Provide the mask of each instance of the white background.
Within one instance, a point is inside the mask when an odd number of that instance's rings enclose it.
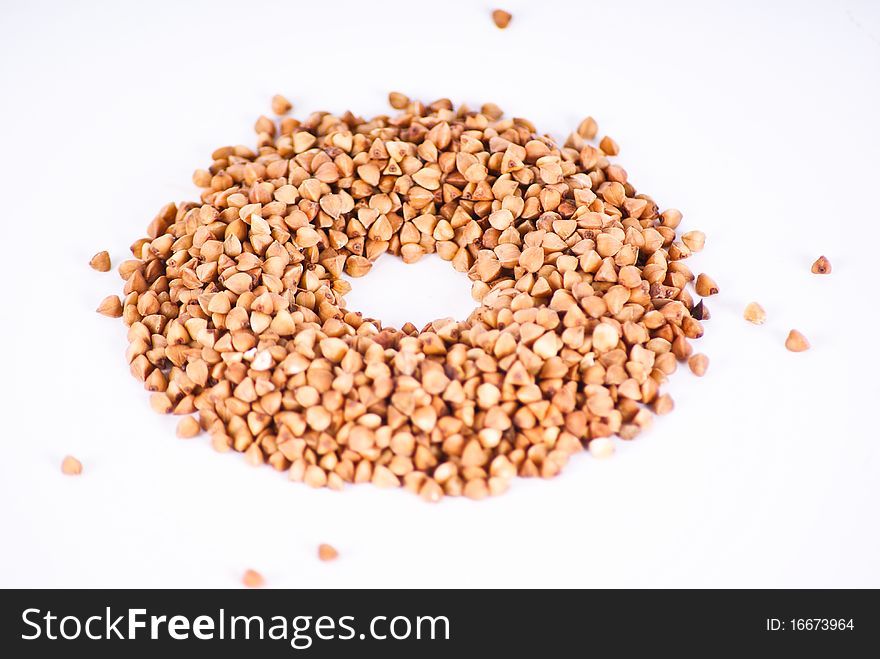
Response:
[[[880,3],[850,0],[797,2],[504,2],[515,16],[508,31],[496,30],[484,2],[49,2],[1,0],[0,53],[2,220],[0,535],[0,586],[236,587],[245,568],[261,570],[272,587],[385,586],[732,586],[880,586],[877,288],[880,62]],[[93,313],[99,300],[122,289],[117,274],[90,271],[91,254],[108,248],[116,266],[162,203],[197,198],[190,176],[220,144],[253,143],[252,123],[278,91],[292,98],[299,116],[316,109],[379,114],[391,89],[428,101],[443,96],[475,106],[490,100],[561,139],[588,113],[622,145],[620,160],[638,189],[685,213],[683,227],[707,232],[707,249],[690,263],[714,276],[722,288],[698,346],[712,361],[702,381],[683,371],[669,385],[677,409],[607,462],[578,455],[555,481],[517,480],[508,495],[488,501],[446,500],[434,508],[405,492],[353,486],[343,492],[315,491],[236,456],[212,452],[206,437],[185,442],[174,437],[175,419],[156,417],[124,362],[124,325]],[[348,305],[395,324],[470,312],[467,280],[440,261],[404,266],[384,256],[368,279],[357,280]],[[782,341],[793,326],[813,343],[806,354],[787,353]],[[745,323],[741,309],[753,299],[767,308],[766,326]],[[61,476],[59,461],[70,452],[86,467],[79,479]],[[335,544],[341,555],[335,563],[318,563],[315,549],[320,542]],[[810,275],[810,263],[823,253],[835,268],[829,277]]]

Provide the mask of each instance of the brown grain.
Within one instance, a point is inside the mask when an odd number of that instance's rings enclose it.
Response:
[[[185,439],[192,438],[200,434],[201,430],[197,420],[191,416],[186,416],[179,421],[177,427],[177,437]]]
[[[123,316],[123,306],[118,296],[114,295],[111,295],[104,298],[97,308],[96,311],[101,314],[109,317],[116,318]]]
[[[260,573],[251,569],[247,569],[243,575],[242,580],[243,585],[248,588],[262,588],[265,584],[265,579]]]
[[[63,458],[61,465],[61,470],[64,475],[81,475],[83,468],[81,462],[73,456],[68,455]]]
[[[810,344],[804,335],[797,330],[791,329],[785,341],[785,346],[789,351],[796,352],[800,352],[808,350],[810,348]]]
[[[108,272],[111,268],[111,262],[109,254],[107,251],[101,251],[94,255],[88,264],[95,270],[101,272]]]
[[[688,365],[692,373],[701,378],[707,371],[709,363],[708,357],[701,353],[696,353],[688,358]]]
[[[280,116],[286,114],[292,110],[292,104],[288,99],[281,95],[276,94],[271,101],[271,105],[273,113]]]
[[[815,274],[830,274],[832,269],[831,264],[825,256],[821,256],[811,265],[811,272]]]
[[[328,544],[323,543],[318,546],[318,554],[319,560],[326,562],[335,560],[339,555],[337,550],[332,546]]]
[[[652,415],[670,413],[674,404],[663,388],[681,360],[700,376],[709,362],[692,348],[709,314],[700,300],[695,306],[688,283],[702,296],[717,293],[717,285],[703,273],[697,279],[682,261],[703,247],[706,236],[696,231],[678,235],[682,214],[637,191],[624,169],[610,159],[620,149],[607,135],[595,147],[596,122],[587,117],[562,147],[524,119],[506,118],[495,104],[457,111],[447,98],[425,104],[395,92],[388,99],[398,115],[369,118],[316,113],[303,118],[257,119],[257,147],[221,146],[192,178],[202,190],[198,201],[165,205],[117,269],[124,281],[124,300],[110,295],[98,310],[122,318],[129,328],[127,358],[131,372],[150,394],[150,405],[157,413],[181,415],[177,434],[191,438],[205,429],[215,450],[243,453],[248,463],[286,472],[291,481],[335,489],[366,482],[384,488],[403,487],[432,503],[454,495],[479,500],[505,492],[514,476],[555,478],[573,454],[586,449],[599,458],[613,454],[615,436],[631,440],[650,426]],[[347,276],[365,276],[384,253],[411,263],[434,253],[470,278],[478,307],[466,320],[438,319],[424,327],[393,328],[346,308]],[[290,108],[275,97],[272,112],[284,115]]]
[[[696,278],[695,289],[698,295],[705,297],[717,294],[719,290],[718,286],[713,279],[704,273],[702,273]]]
[[[760,325],[764,323],[766,319],[766,312],[757,302],[749,302],[744,310],[743,317],[749,322]]]
[[[496,26],[501,29],[505,29],[509,24],[513,16],[509,12],[499,9],[497,9],[492,11],[492,18]]]

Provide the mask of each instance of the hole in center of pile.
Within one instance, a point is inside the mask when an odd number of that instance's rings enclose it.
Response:
[[[459,320],[465,320],[477,306],[471,295],[471,282],[466,274],[454,270],[451,265],[435,254],[428,254],[415,263],[407,264],[401,259],[388,254],[378,258],[366,276],[357,278],[345,277],[353,288],[345,297],[347,309],[381,321],[383,327],[393,327],[399,329],[408,321],[420,329],[430,322],[449,317]]]

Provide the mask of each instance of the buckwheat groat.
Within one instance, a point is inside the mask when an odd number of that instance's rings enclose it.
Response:
[[[347,482],[406,488],[433,502],[452,494],[478,499],[504,492],[513,476],[555,477],[573,454],[588,448],[602,458],[614,453],[614,436],[630,440],[675,405],[661,389],[681,361],[701,376],[708,361],[690,348],[708,314],[688,289],[695,277],[683,261],[705,244],[702,232],[676,233],[683,215],[672,208],[661,213],[653,198],[637,192],[624,169],[610,158],[620,147],[607,135],[596,146],[597,124],[587,117],[561,146],[522,118],[506,118],[493,103],[471,110],[442,99],[426,105],[395,92],[389,98],[398,114],[364,119],[351,113],[258,119],[256,147],[222,146],[192,179],[202,189],[199,201],[165,205],[132,248],[134,258],[118,266],[125,283],[121,314],[128,327],[130,371],[145,384],[156,412],[197,416],[216,449],[243,452],[250,464],[267,464],[310,486],[342,489]],[[374,261],[386,253],[412,263],[433,252],[470,277],[477,308],[467,320],[439,319],[423,327],[390,328],[345,307],[346,275],[367,276]],[[703,274],[696,291],[709,296],[719,289]],[[284,116],[291,104],[276,96],[273,111]],[[182,423],[181,437],[198,434],[191,422]],[[100,312],[115,316],[117,310],[109,297]]]

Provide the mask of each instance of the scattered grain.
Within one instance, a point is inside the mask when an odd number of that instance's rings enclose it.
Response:
[[[832,269],[831,264],[828,259],[824,256],[820,256],[812,265],[811,272],[815,274],[830,274]]]
[[[109,254],[107,251],[101,251],[94,255],[88,264],[95,270],[101,272],[108,272],[111,268],[111,262]]]
[[[273,113],[280,116],[284,115],[291,111],[292,105],[288,99],[282,95],[277,94],[272,97],[271,104]]]
[[[695,287],[696,293],[702,297],[706,297],[717,294],[719,290],[717,285],[713,279],[704,273],[701,273],[696,280]]]
[[[608,136],[604,136],[600,142],[599,147],[603,153],[607,155],[614,156],[618,155],[619,151],[619,146],[612,138]]]
[[[337,550],[331,545],[322,543],[318,548],[318,556],[320,560],[326,562],[335,560],[339,555]]]
[[[249,568],[245,572],[242,578],[243,585],[248,588],[262,588],[265,584],[264,577],[258,572]]]
[[[389,103],[391,107],[398,110],[402,110],[406,108],[409,104],[410,100],[408,96],[398,92],[389,92]]]
[[[598,131],[598,127],[597,123],[593,117],[589,116],[582,120],[577,129],[577,132],[579,136],[585,139],[590,140],[594,139]]]
[[[707,371],[709,363],[708,357],[701,353],[697,353],[690,356],[688,360],[688,365],[692,373],[697,376],[702,377]]]
[[[499,9],[497,9],[492,12],[492,18],[496,26],[501,29],[505,29],[509,24],[513,16],[509,12]]]
[[[68,455],[64,457],[61,466],[62,473],[66,475],[81,475],[83,468],[81,462],[73,456]]]
[[[808,350],[810,346],[809,342],[803,334],[793,328],[788,335],[785,342],[785,346],[789,351],[796,352],[800,352]]]
[[[99,313],[108,317],[117,318],[123,316],[123,308],[122,303],[117,295],[110,295],[103,299],[96,310]]]
[[[749,322],[760,325],[764,323],[766,319],[766,312],[757,302],[749,302],[744,310],[743,317]]]

